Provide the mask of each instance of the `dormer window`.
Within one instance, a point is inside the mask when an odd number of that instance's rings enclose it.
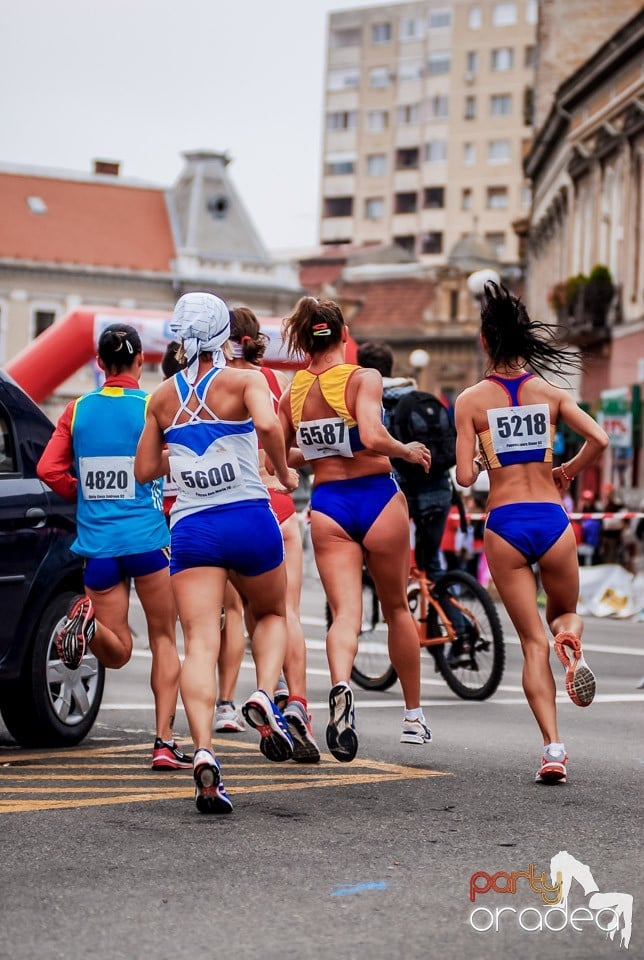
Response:
[[[226,197],[222,195],[214,195],[207,200],[207,208],[213,218],[218,220],[226,217],[228,206],[228,201]]]

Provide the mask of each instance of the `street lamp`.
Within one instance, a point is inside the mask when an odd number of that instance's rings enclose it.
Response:
[[[414,377],[418,382],[423,369],[430,363],[430,355],[424,348],[416,348],[409,353],[409,362],[413,369],[414,373]]]

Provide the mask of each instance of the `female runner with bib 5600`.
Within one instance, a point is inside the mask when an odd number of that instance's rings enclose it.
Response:
[[[387,625],[390,658],[401,680],[405,702],[401,742],[422,744],[432,739],[420,705],[420,654],[417,631],[407,603],[406,590],[409,568],[409,519],[406,501],[393,478],[389,457],[396,457],[429,469],[432,456],[422,443],[401,444],[389,435],[382,422],[382,379],[378,371],[344,363],[348,330],[338,304],[305,296],[284,324],[290,353],[309,354],[309,368],[298,371],[280,401],[280,415],[288,448],[295,442],[315,473],[311,504],[311,535],[317,565],[333,616],[326,643],[332,686],[329,697],[330,717],[325,739],[332,754],[340,761],[353,761],[358,747],[354,718],[353,694],[348,683],[357,650],[362,614],[362,567],[364,558],[372,575]]]
[[[249,602],[256,625],[251,642],[259,689],[241,707],[246,721],[260,732],[260,749],[269,760],[282,761],[292,758],[293,742],[284,719],[268,692],[274,692],[284,659],[286,642],[284,546],[282,536],[259,473],[258,435],[274,466],[277,478],[285,490],[296,489],[299,475],[287,467],[283,433],[270,399],[267,382],[259,371],[227,368],[223,347],[230,335],[229,311],[224,302],[210,293],[186,293],[176,305],[170,327],[185,352],[186,367],[157,388],[150,401],[146,423],[136,455],[135,474],[140,483],[167,474],[169,465],[179,493],[171,511],[171,579],[185,640],[186,652],[181,675],[181,693],[195,747],[193,762],[197,809],[204,813],[229,813],[233,807],[222,783],[219,765],[212,751],[212,731],[216,700],[216,666],[220,644],[220,616],[228,576]]]
[[[526,369],[561,375],[567,366],[579,366],[580,359],[557,342],[544,324],[530,320],[523,304],[503,287],[487,282],[481,306],[481,342],[488,356],[489,375],[458,397],[455,410],[457,433],[457,482],[469,487],[483,468],[489,472],[490,489],[484,547],[492,578],[519,636],[524,656],[523,687],[544,739],[543,759],[536,778],[539,783],[565,782],[567,756],[557,728],[554,680],[549,662],[549,645],[539,613],[532,565],[537,564],[547,599],[546,618],[555,640],[555,651],[566,668],[566,688],[573,702],[583,707],[592,703],[596,682],[581,653],[582,618],[576,613],[579,586],[576,539],[561,500],[572,479],[598,457],[609,441],[603,429],[577,405],[569,393]],[[553,469],[553,436],[559,419],[586,440],[573,459]]]

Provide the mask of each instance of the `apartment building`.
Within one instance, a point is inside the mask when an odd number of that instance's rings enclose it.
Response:
[[[531,194],[521,168],[531,137],[536,44],[537,0],[433,0],[377,6],[331,13],[328,24],[320,239],[323,244],[397,243],[428,265],[443,264],[456,242],[471,231],[484,236],[500,261],[507,266],[518,263],[518,239],[510,224],[528,214]]]

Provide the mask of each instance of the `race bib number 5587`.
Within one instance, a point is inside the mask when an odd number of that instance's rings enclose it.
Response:
[[[332,456],[353,457],[350,441],[349,430],[344,420],[340,418],[323,418],[317,420],[301,421],[298,427],[296,437],[297,444],[306,460],[318,459]]]

